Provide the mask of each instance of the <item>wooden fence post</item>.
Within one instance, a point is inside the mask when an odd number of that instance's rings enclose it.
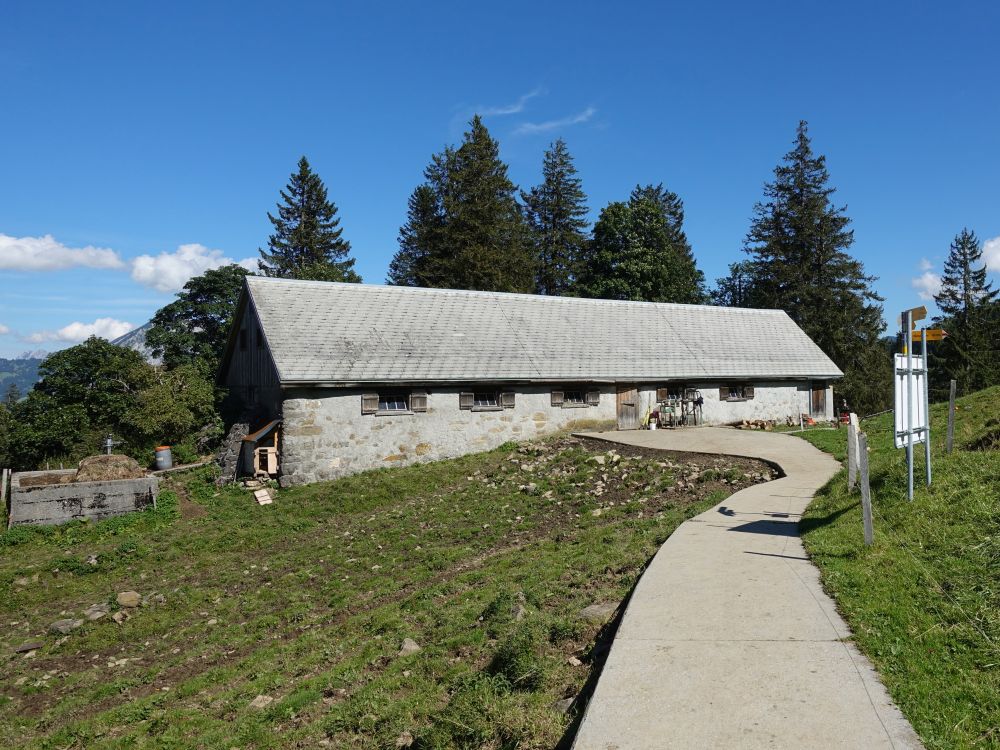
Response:
[[[953,448],[954,426],[956,387],[956,380],[952,379],[950,382],[949,395],[949,406],[947,424],[946,453],[950,454]]]
[[[0,507],[4,509],[4,514],[9,526],[9,509],[5,499],[10,472],[10,470],[5,468],[6,469],[0,469]]]
[[[853,420],[848,423],[847,438],[848,478],[848,493],[852,493],[857,483],[858,456],[857,451],[858,446],[856,429]]]
[[[858,447],[861,482],[860,480],[865,545],[870,547],[873,543],[873,530],[869,475],[868,447],[866,434],[862,432],[859,436]]]

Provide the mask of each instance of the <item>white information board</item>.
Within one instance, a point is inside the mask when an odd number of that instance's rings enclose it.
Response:
[[[910,428],[909,421],[910,407],[914,416],[913,429],[920,430],[913,435],[913,444],[923,443],[927,425],[925,408],[927,380],[923,372],[913,373],[911,377],[914,385],[912,405],[908,408],[907,399],[908,376],[905,370],[907,366],[907,355],[896,353],[895,358],[895,389],[894,416],[895,448],[907,447],[908,441],[906,431]],[[923,359],[919,356],[912,356],[912,367],[916,370],[923,370]]]

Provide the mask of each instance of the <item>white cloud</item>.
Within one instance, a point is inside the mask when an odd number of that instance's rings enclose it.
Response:
[[[919,263],[919,270],[923,272],[930,271],[933,269],[933,265],[927,258],[922,258]]]
[[[941,277],[929,270],[925,270],[920,276],[911,280],[911,284],[918,292],[918,296],[924,300],[932,300],[935,294],[939,293],[941,286]]]
[[[256,273],[260,270],[258,258],[247,258],[239,261],[235,264],[252,273]]]
[[[162,252],[157,255],[141,255],[131,261],[131,279],[157,291],[166,293],[179,291],[190,278],[201,274],[208,270],[235,263],[247,269],[256,271],[256,259],[249,258],[237,261],[225,256],[224,251],[209,248],[197,243],[179,245],[175,252]]]
[[[39,237],[15,237],[0,233],[0,269],[22,271],[51,271],[80,266],[103,269],[118,269],[126,266],[116,251],[110,249],[88,246],[81,248],[71,248],[59,242],[50,234]]]
[[[2,324],[0,324],[0,335],[5,335],[9,333],[10,331],[9,327],[6,326]]]
[[[983,245],[983,256],[986,266],[989,271],[1000,273],[1000,236],[985,241]]]
[[[597,110],[593,107],[589,107],[579,113],[564,118],[537,123],[533,123],[527,122],[520,125],[514,130],[514,135],[526,135],[547,132],[553,130],[587,122],[596,114]]]
[[[109,340],[117,338],[137,327],[130,322],[117,320],[112,318],[99,318],[91,323],[74,322],[56,331],[43,331],[32,333],[22,339],[31,343],[39,343],[47,341],[60,341],[74,343],[79,343],[92,336],[96,336]]]
[[[497,116],[517,114],[524,110],[529,100],[545,93],[543,89],[539,87],[522,96],[513,104],[489,107],[479,107],[476,111],[483,116]]]

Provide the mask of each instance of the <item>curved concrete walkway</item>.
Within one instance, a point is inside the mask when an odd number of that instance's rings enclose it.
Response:
[[[627,750],[675,748],[918,748],[922,745],[910,725],[891,701],[868,660],[849,642],[850,632],[819,583],[819,573],[806,556],[796,526],[814,492],[836,473],[840,464],[805,441],[789,435],[718,428],[691,428],[674,431],[611,432],[596,436],[611,441],[650,448],[756,457],[781,465],[786,477],[742,490],[714,508],[682,524],[657,553],[634,591],[576,738],[574,750]]]

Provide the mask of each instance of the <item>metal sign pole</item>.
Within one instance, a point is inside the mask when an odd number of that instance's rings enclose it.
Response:
[[[914,496],[913,483],[913,449],[914,445],[913,440],[914,415],[913,410],[913,375],[912,352],[912,311],[907,311],[904,315],[903,324],[905,328],[905,336],[907,360],[906,373],[907,397],[906,401],[907,417],[907,456],[908,478],[908,500],[912,501]]]
[[[931,447],[931,422],[929,410],[929,363],[927,351],[927,329],[924,328],[922,338],[923,378],[924,387],[922,395],[923,399],[924,417],[925,421],[924,432],[926,486],[931,486],[932,480]]]

